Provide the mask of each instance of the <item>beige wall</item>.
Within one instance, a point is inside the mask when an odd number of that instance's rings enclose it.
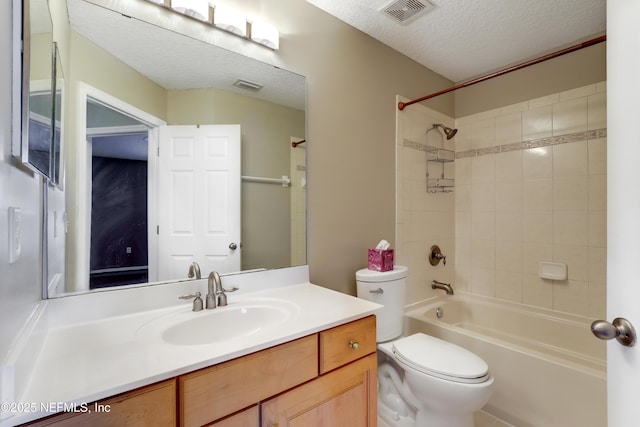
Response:
[[[455,91],[455,117],[461,117],[480,112],[560,92],[606,80],[606,42],[604,42],[508,74]]]

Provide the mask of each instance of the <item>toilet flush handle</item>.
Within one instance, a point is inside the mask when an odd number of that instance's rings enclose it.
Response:
[[[378,289],[368,291],[373,294],[383,294],[384,292],[385,291],[381,288],[376,288]]]

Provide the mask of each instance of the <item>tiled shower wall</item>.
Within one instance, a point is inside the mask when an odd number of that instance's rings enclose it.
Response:
[[[470,292],[581,315],[600,317],[605,315],[606,281],[606,83],[599,83],[456,119],[456,156],[456,286]],[[542,280],[538,275],[539,261],[551,261],[568,264],[568,279],[564,281]]]
[[[397,231],[398,263],[408,264],[410,270],[408,302],[413,302],[434,294],[428,285],[432,279],[450,282],[458,290],[591,317],[604,317],[606,305],[606,82],[595,84],[456,119],[455,126],[459,130],[455,138],[455,188],[453,193],[427,194],[425,187],[425,132],[435,121],[451,126],[452,120],[422,106],[415,105],[398,115],[398,208]],[[551,261],[568,264],[568,279],[563,281],[541,279],[538,274],[539,261]],[[434,243],[439,244],[448,258],[447,266],[430,267],[426,259],[426,251]]]

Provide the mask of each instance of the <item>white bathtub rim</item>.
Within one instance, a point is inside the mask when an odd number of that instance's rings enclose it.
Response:
[[[423,312],[424,310],[442,303],[443,304],[456,300],[471,300],[487,304],[498,304],[509,310],[515,311],[523,309],[518,304],[509,301],[460,292],[460,295],[448,296],[436,296],[405,306],[405,317],[430,324],[454,333],[459,333],[479,339],[519,353],[545,359],[552,363],[569,369],[578,370],[602,379],[606,379],[606,361],[574,352],[578,357],[601,367],[597,368],[572,361],[547,353],[495,337],[449,324],[443,321],[437,323],[425,318],[421,315],[417,315],[417,311]],[[540,316],[582,325],[590,322],[589,318],[568,313],[554,311],[537,307],[525,305],[526,309]],[[563,352],[572,353],[572,352],[562,348]],[[545,345],[550,348],[554,346]]]

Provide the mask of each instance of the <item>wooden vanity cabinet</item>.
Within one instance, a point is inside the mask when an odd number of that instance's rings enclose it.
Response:
[[[321,427],[326,426],[375,427],[377,423],[377,373],[375,316],[368,317],[190,373],[97,402],[97,405],[108,405],[109,411],[75,414],[63,413],[34,422],[28,426],[82,427],[86,426],[111,427],[131,426],[230,427]]]
[[[261,427],[320,427],[324,426],[373,427],[377,426],[377,366],[375,316],[369,317],[319,332],[319,377],[314,380],[262,403],[261,420]]]

